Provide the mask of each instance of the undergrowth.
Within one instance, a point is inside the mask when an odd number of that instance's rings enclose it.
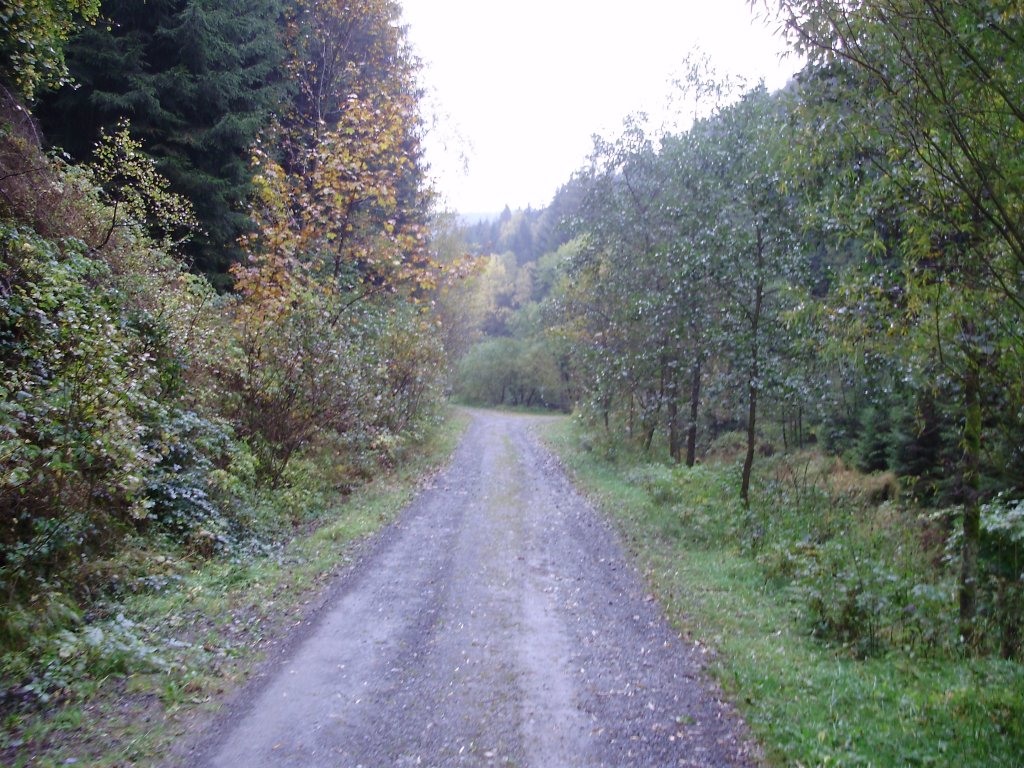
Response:
[[[214,708],[223,694],[243,682],[271,645],[304,616],[308,605],[352,555],[354,544],[393,520],[414,494],[421,478],[439,467],[451,453],[468,420],[455,412],[436,426],[429,438],[406,448],[392,470],[343,495],[329,483],[332,471],[326,455],[294,462],[292,483],[252,498],[246,513],[249,538],[208,559],[192,557],[181,545],[158,549],[151,537],[141,538],[107,565],[107,578],[122,583],[83,613],[68,595],[49,594],[43,616],[29,616],[32,641],[0,656],[0,674],[6,691],[0,703],[0,764],[43,766],[75,764],[95,766],[141,765],[155,761],[198,713]]]
[[[613,517],[643,566],[660,601],[677,627],[716,649],[712,669],[744,713],[773,765],[884,766],[911,765],[1024,766],[1024,664],[997,657],[1014,615],[988,610],[988,628],[977,647],[963,648],[956,627],[954,510],[918,516],[894,503],[892,477],[857,475],[832,459],[809,453],[762,459],[750,510],[738,502],[738,467],[729,461],[686,468],[653,462],[650,456],[619,446],[598,446],[571,420],[552,425],[548,438],[587,492]],[[1012,510],[989,515],[989,541],[1000,524],[1008,547],[1017,533]],[[989,584],[990,603],[998,598],[998,589]]]

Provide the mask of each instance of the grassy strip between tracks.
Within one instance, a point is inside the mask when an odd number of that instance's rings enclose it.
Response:
[[[812,637],[793,590],[766,576],[765,563],[743,552],[726,518],[737,515],[733,486],[734,464],[706,465],[687,475],[687,468],[665,468],[676,496],[667,504],[664,488],[642,482],[650,461],[620,450],[610,460],[606,452],[595,448],[570,418],[551,425],[545,436],[582,488],[617,524],[669,617],[679,630],[712,648],[710,669],[743,713],[773,765],[814,766],[1024,766],[1024,667],[995,658],[966,658],[948,650],[925,652],[902,648],[862,655]],[[686,521],[703,521],[699,535]],[[779,508],[770,514],[787,515]]]
[[[446,463],[470,419],[454,410],[422,445],[405,451],[399,466],[345,497],[310,499],[313,509],[304,514],[287,544],[269,551],[223,561],[163,562],[154,577],[155,588],[125,597],[107,617],[92,623],[76,640],[102,646],[102,656],[81,647],[55,648],[54,664],[82,659],[77,667],[69,663],[66,687],[54,694],[48,705],[7,711],[0,730],[0,764],[15,766],[87,765],[102,768],[156,764],[166,757],[171,745],[218,707],[225,696],[245,681],[292,626],[298,624],[332,576],[353,559],[356,543],[389,524],[413,497],[421,481]]]

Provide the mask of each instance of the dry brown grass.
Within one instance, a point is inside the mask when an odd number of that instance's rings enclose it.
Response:
[[[876,473],[864,473],[847,465],[840,457],[826,455],[814,449],[780,455],[773,463],[770,472],[773,479],[784,484],[820,488],[835,497],[871,505],[895,499],[899,491],[898,477],[891,471]]]

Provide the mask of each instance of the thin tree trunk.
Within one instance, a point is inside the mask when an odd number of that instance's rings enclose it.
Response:
[[[682,458],[681,436],[679,420],[678,388],[674,372],[670,377],[666,391],[668,402],[668,426],[670,455],[676,464],[680,463]]]
[[[687,443],[686,464],[689,468],[694,466],[696,459],[696,449],[697,423],[699,412],[700,393],[702,377],[701,364],[699,360],[693,364],[690,397],[690,412],[687,433]]]
[[[963,495],[964,509],[962,555],[959,595],[959,629],[963,641],[969,645],[974,641],[976,631],[978,558],[980,534],[979,466],[981,445],[982,419],[982,409],[980,395],[980,365],[975,355],[969,352],[964,392],[965,417],[963,439]],[[972,334],[973,328],[967,328],[967,333]]]
[[[744,507],[749,507],[749,491],[755,450],[758,391],[760,387],[759,346],[758,332],[764,297],[764,276],[763,272],[764,254],[763,236],[759,227],[757,231],[756,258],[757,277],[755,287],[754,306],[749,316],[751,336],[750,343],[751,358],[748,373],[748,405],[746,454],[742,471],[741,488],[741,499]]]
[[[645,453],[650,451],[653,442],[653,438],[656,430],[656,424],[651,424],[646,430],[643,443],[643,448]]]
[[[682,443],[678,420],[678,402],[673,398],[669,403],[668,410],[669,432],[669,442],[670,454],[674,462],[678,465],[682,460]]]
[[[749,490],[755,451],[758,385],[757,380],[757,367],[756,362],[751,370],[751,375],[748,387],[747,447],[742,471],[741,490],[741,499],[744,507],[749,506]]]

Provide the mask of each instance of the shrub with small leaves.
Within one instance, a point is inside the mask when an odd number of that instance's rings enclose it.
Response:
[[[792,587],[805,621],[814,636],[842,645],[858,657],[873,655],[893,647],[912,649],[916,647],[936,648],[949,646],[953,643],[952,628],[953,585],[951,579],[937,583],[915,581],[915,574],[900,571],[890,559],[839,540],[832,540],[820,546],[805,548],[797,558],[798,565]]]
[[[1024,501],[1008,494],[1000,494],[981,507],[981,546],[979,576],[979,643],[987,643],[1006,658],[1021,658],[1024,654]],[[959,520],[963,513],[962,508],[954,507],[935,512],[931,517],[953,532],[946,541],[946,559],[952,571],[959,567],[962,536]]]
[[[231,457],[238,448],[232,432],[227,424],[191,411],[179,410],[161,421],[157,429],[151,430],[148,443],[152,451],[160,453],[160,459],[148,475],[141,503],[151,521],[194,555],[207,556],[233,548],[242,534],[240,524],[233,513],[237,501],[226,491],[222,475],[214,475],[214,471],[229,472]]]
[[[24,97],[31,98],[41,87],[61,85],[67,81],[68,75],[63,50],[65,44],[82,23],[94,22],[99,13],[100,0],[1,0],[0,15],[5,31],[0,41],[0,81],[12,82]]]
[[[0,361],[5,375],[0,390],[0,507],[10,524],[0,531],[0,568],[27,576],[43,566],[52,568],[86,548],[100,545],[112,531],[146,514],[137,503],[145,474],[159,459],[144,445],[145,424],[158,418],[159,370],[144,340],[125,323],[115,300],[103,287],[110,273],[104,264],[88,257],[82,244],[68,241],[62,248],[25,230],[0,225],[0,246],[5,288],[0,297]]]

